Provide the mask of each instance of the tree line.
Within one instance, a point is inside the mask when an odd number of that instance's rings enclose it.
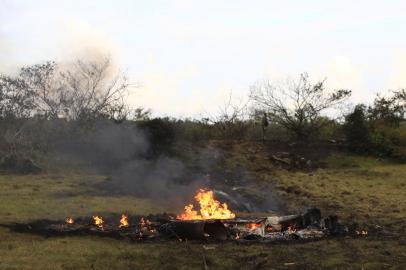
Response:
[[[214,139],[229,140],[260,140],[264,142],[282,140],[304,145],[317,141],[326,140],[342,141],[347,150],[357,153],[389,157],[404,160],[406,156],[406,129],[405,124],[406,94],[405,90],[393,91],[390,96],[377,96],[371,105],[360,104],[355,106],[347,113],[331,113],[331,109],[339,109],[346,105],[351,95],[351,89],[328,89],[325,79],[313,83],[305,72],[297,78],[279,82],[268,80],[260,81],[251,86],[248,102],[234,103],[231,95],[215,115],[202,117],[198,119],[154,118],[149,110],[141,108],[133,108],[125,102],[130,84],[125,75],[113,67],[109,57],[95,61],[84,61],[78,60],[69,65],[61,65],[53,61],[22,67],[16,75],[0,74],[0,151],[2,155],[23,153],[30,155],[37,152],[46,153],[57,139],[75,134],[91,139],[96,121],[106,121],[119,125],[135,127],[146,130],[152,145],[159,147],[153,151],[168,150],[174,141],[184,141],[203,142]]]

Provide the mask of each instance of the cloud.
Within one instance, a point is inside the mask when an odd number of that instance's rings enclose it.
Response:
[[[352,101],[357,102],[361,102],[365,101],[365,96],[370,95],[369,91],[364,84],[365,75],[365,70],[364,66],[353,63],[349,56],[342,55],[335,55],[325,64],[319,68],[314,71],[314,75],[318,79],[322,79],[327,78],[326,84],[329,88],[336,89],[347,89],[352,90]]]
[[[165,115],[181,117],[204,117],[218,113],[219,109],[228,99],[231,91],[232,92],[233,104],[238,104],[246,100],[248,93],[247,91],[235,91],[225,84],[213,88],[207,89],[202,85],[196,82],[204,81],[204,75],[201,70],[196,66],[191,64],[174,71],[163,70],[157,66],[150,67],[147,71],[142,74],[137,74],[141,85],[130,96],[129,102],[138,106],[152,109],[153,114],[161,116]]]
[[[130,102],[138,106],[150,108],[154,113],[161,114],[169,112],[173,115],[191,114],[201,112],[203,108],[197,97],[198,96],[202,98],[205,96],[202,89],[197,88],[192,82],[194,78],[200,74],[199,68],[193,64],[187,65],[177,70],[166,70],[161,67],[157,66],[155,60],[151,58],[149,65],[142,74],[137,74],[137,79],[140,83],[140,87],[134,91],[130,97]]]
[[[396,90],[402,88],[406,88],[406,52],[402,52],[404,53],[397,53],[395,56],[395,60],[393,65],[394,69],[394,70],[393,74],[389,80],[388,84],[388,88],[391,89]]]
[[[79,59],[96,60],[108,56],[112,59],[112,63],[117,69],[121,64],[121,58],[119,46],[110,36],[97,27],[92,26],[84,20],[71,17],[63,20],[63,24],[64,34],[59,41],[60,51],[60,61],[64,61],[74,59]]]
[[[333,59],[327,64],[326,71],[327,76],[329,85],[334,88],[345,88],[354,89],[361,88],[362,71],[362,67],[353,64],[349,57],[341,55],[333,56]]]

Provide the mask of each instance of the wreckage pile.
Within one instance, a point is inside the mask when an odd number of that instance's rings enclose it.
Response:
[[[322,217],[319,209],[313,207],[302,214],[285,216],[273,216],[260,218],[244,219],[239,218],[223,219],[178,220],[175,216],[167,214],[152,215],[145,217],[137,216],[129,217],[125,215],[112,215],[105,217],[98,216],[77,218],[68,218],[63,221],[40,220],[32,223],[6,225],[16,231],[38,234],[45,236],[94,235],[111,237],[119,239],[128,239],[134,241],[159,241],[173,239],[182,240],[247,241],[262,241],[266,242],[295,240],[300,239],[319,239],[335,235],[359,234],[338,222],[337,216]]]
[[[181,241],[187,240],[240,241],[261,241],[265,242],[294,240],[301,239],[314,240],[336,235],[366,235],[367,231],[351,229],[339,222],[337,216],[322,217],[320,210],[316,208],[309,209],[302,214],[285,216],[273,216],[257,218],[238,218],[228,207],[227,203],[221,203],[214,198],[214,191],[200,188],[195,195],[196,204],[189,204],[184,207],[184,212],[178,215],[163,214],[146,216],[111,215],[107,217],[97,216],[77,218],[68,217],[63,221],[41,220],[27,224],[21,224],[3,225],[20,232],[34,233],[46,236],[89,235],[105,236],[136,241],[159,241],[173,239]]]

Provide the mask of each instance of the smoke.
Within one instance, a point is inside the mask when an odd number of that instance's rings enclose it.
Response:
[[[59,41],[60,54],[57,61],[63,63],[68,66],[70,65],[78,59],[87,62],[93,62],[97,63],[102,62],[107,58],[111,61],[109,65],[109,70],[112,75],[118,72],[121,65],[121,58],[120,49],[118,45],[112,38],[102,31],[102,29],[92,26],[84,20],[76,18],[68,18],[63,21],[64,34]]]
[[[77,133],[57,139],[55,143],[54,154],[64,160],[84,163],[101,174],[107,174],[111,176],[111,181],[104,182],[94,187],[94,192],[108,195],[119,194],[134,195],[153,199],[159,202],[171,203],[176,209],[191,199],[197,189],[203,185],[204,174],[190,170],[182,161],[166,153],[152,154],[150,141],[146,131],[129,122],[118,124],[106,120],[97,122],[90,134]]]
[[[271,211],[284,212],[284,204],[268,189],[264,187],[259,188],[255,176],[240,166],[231,170],[227,169],[220,164],[229,157],[228,153],[212,144],[207,147],[199,147],[195,145],[190,145],[186,142],[176,154],[164,148],[157,148],[157,138],[150,135],[152,131],[169,136],[162,126],[157,132],[157,126],[152,124],[152,128],[129,121],[118,124],[107,120],[99,120],[90,131],[84,133],[82,127],[77,127],[78,123],[71,121],[72,126],[65,136],[57,139],[54,150],[56,156],[65,158],[69,162],[75,162],[79,160],[87,166],[96,170],[98,174],[110,176],[107,180],[98,183],[93,186],[93,192],[97,195],[107,196],[126,195],[148,198],[153,200],[157,203],[171,205],[174,212],[180,211],[185,204],[192,202],[196,191],[201,188],[209,188],[214,190],[217,199],[228,204],[233,211]],[[71,130],[80,130],[80,132],[75,132]],[[176,145],[170,145],[171,149]]]
[[[180,160],[166,156],[162,156],[155,160],[139,159],[124,163],[120,168],[113,173],[113,178],[117,187],[124,187],[129,190],[134,194],[138,196],[144,196],[161,202],[170,203],[179,207],[183,205],[187,201],[191,199],[197,189],[202,186],[202,181],[199,181],[199,176],[194,173],[190,172]],[[190,177],[189,180],[185,178]]]

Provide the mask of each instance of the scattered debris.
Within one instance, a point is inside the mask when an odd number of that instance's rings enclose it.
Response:
[[[275,216],[247,219],[238,218],[219,220],[177,220],[174,215],[162,214],[158,215],[140,216],[114,215],[106,217],[99,216],[76,218],[68,218],[62,221],[41,220],[27,224],[17,223],[19,224],[1,225],[20,232],[40,234],[45,236],[92,235],[106,236],[121,239],[127,239],[135,241],[146,241],[176,239],[180,241],[194,240],[205,241],[225,241],[229,240],[236,241],[252,241],[265,242],[303,240],[315,240],[338,235],[352,235],[356,237],[366,237],[369,232],[357,228],[351,229],[339,222],[337,216],[322,217],[319,209],[313,208],[299,215]],[[215,247],[203,246],[204,251]]]

